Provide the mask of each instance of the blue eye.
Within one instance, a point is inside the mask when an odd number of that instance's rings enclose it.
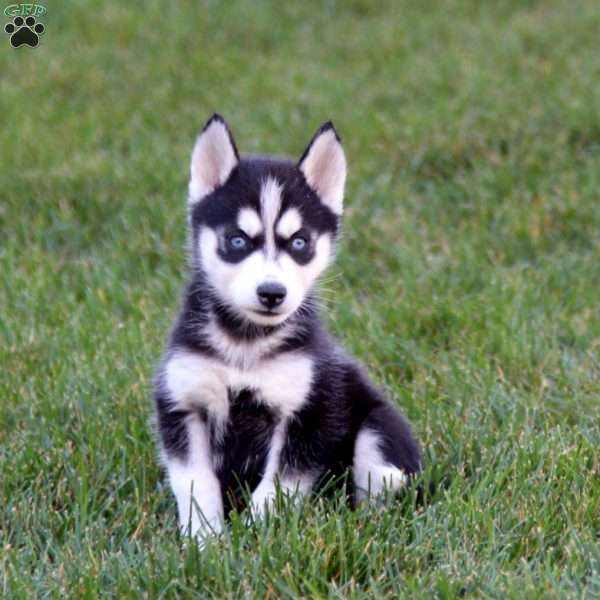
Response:
[[[291,247],[296,251],[301,251],[305,249],[307,245],[307,241],[305,238],[301,237],[297,236],[299,237],[294,237],[291,241]]]
[[[228,239],[228,243],[231,249],[236,250],[242,250],[246,249],[248,243],[246,238],[239,236],[234,236]]]

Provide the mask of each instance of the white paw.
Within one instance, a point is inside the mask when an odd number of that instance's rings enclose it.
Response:
[[[180,523],[180,533],[186,538],[191,537],[202,549],[212,539],[217,537],[223,530],[223,524],[222,519],[218,516],[208,519],[194,515],[189,521]]]
[[[270,482],[268,483],[261,482],[261,483],[255,490],[252,495],[251,502],[251,509],[253,517],[256,519],[263,517],[268,511],[272,510],[276,497],[276,489],[274,484]]]
[[[355,480],[357,501],[361,502],[369,498],[372,498],[390,491],[395,491],[405,486],[408,479],[404,471],[396,467],[389,465],[372,465],[366,473],[361,473],[361,477]]]

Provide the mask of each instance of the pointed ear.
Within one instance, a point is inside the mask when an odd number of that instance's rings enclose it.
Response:
[[[343,210],[343,204],[344,188],[347,170],[347,163],[340,139],[332,123],[328,121],[320,127],[304,152],[297,166],[303,174],[308,184],[319,196],[324,204],[330,208],[336,215],[341,215]]]
[[[208,121],[195,142],[191,160],[189,190],[189,203],[193,204],[209,193],[224,184],[239,160],[239,155],[234,141],[228,126],[224,119],[218,114],[214,114]]]

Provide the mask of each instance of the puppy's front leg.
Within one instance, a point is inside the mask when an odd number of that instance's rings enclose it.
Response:
[[[209,434],[206,423],[196,414],[191,414],[186,417],[185,427],[188,443],[187,452],[185,458],[167,457],[166,461],[170,484],[177,501],[180,527],[183,533],[188,533],[201,539],[205,538],[209,535],[218,533],[222,530],[223,522],[223,510],[221,486],[212,466]]]
[[[203,356],[179,349],[170,354],[155,384],[155,397],[160,435],[170,483],[177,500],[180,525],[183,531],[201,537],[221,531],[223,522],[223,509],[220,483],[213,467],[210,431],[207,422],[210,414],[219,421],[226,419],[228,411],[228,399],[227,390],[218,371],[212,363]]]
[[[275,429],[268,455],[264,474],[259,484],[252,494],[251,505],[252,512],[255,518],[259,518],[272,507],[276,497],[276,489],[278,484],[282,492],[289,495],[304,496],[310,492],[315,480],[313,474],[300,474],[281,469],[281,453],[285,440],[286,427],[284,423],[280,423]]]

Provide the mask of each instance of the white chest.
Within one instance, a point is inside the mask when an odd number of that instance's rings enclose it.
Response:
[[[220,419],[226,419],[229,412],[229,391],[252,390],[260,401],[280,412],[283,417],[288,417],[301,408],[308,398],[313,380],[313,361],[303,353],[287,353],[255,363],[252,368],[244,369],[228,365],[218,360],[190,352],[178,351],[171,356],[165,366],[166,384],[175,410],[182,409],[205,408],[212,415]]]

